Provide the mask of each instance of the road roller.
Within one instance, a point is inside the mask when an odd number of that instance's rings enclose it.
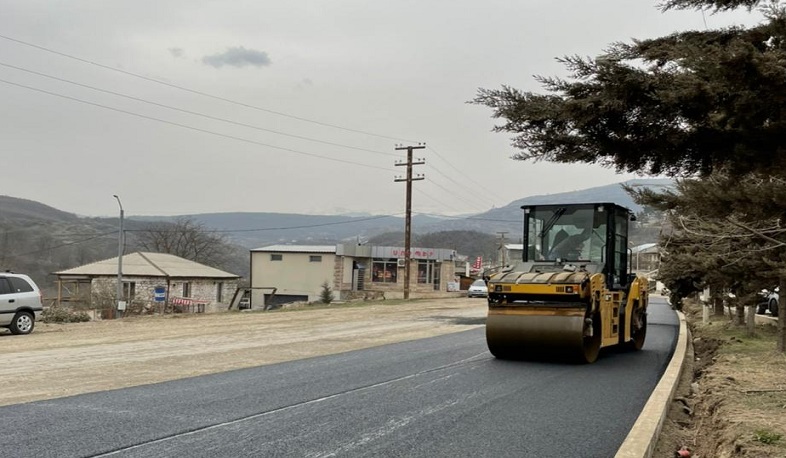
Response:
[[[603,347],[619,346],[633,350],[641,350],[646,337],[648,294],[648,280],[628,270],[628,226],[634,215],[628,208],[611,203],[581,203],[552,205],[527,205],[522,207],[524,218],[523,246],[521,259],[501,268],[487,277],[488,293],[488,313],[486,325],[486,340],[490,352],[499,359],[548,358],[558,357],[585,363],[593,363]]]

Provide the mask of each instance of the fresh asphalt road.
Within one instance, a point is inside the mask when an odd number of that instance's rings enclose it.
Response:
[[[576,365],[567,363],[496,360],[487,352],[483,328],[453,334],[333,355],[144,386],[10,406],[0,408],[0,457],[116,456],[121,457],[289,457],[376,456],[611,457],[618,449],[669,361],[676,342],[678,319],[661,298],[651,299],[647,340],[643,351],[633,353],[605,351],[594,365]]]

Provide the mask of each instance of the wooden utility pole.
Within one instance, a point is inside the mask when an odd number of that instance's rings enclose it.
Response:
[[[500,234],[501,238],[500,246],[501,258],[501,267],[505,267],[505,234],[507,234],[507,230],[503,232],[497,232],[497,234]]]
[[[413,178],[412,166],[425,164],[425,159],[418,159],[413,162],[413,149],[425,149],[425,143],[419,143],[418,146],[407,146],[397,145],[394,150],[407,150],[407,157],[406,162],[396,161],[395,166],[407,166],[406,178],[396,178],[394,182],[406,182],[406,206],[405,229],[405,248],[404,295],[404,299],[409,299],[410,287],[410,269],[411,231],[411,211],[412,189],[412,182],[425,179],[422,173]]]

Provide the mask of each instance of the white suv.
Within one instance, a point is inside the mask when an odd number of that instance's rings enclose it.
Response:
[[[12,334],[28,334],[33,331],[36,320],[40,319],[43,312],[42,295],[38,287],[29,276],[7,272],[0,272],[0,327],[8,328]]]

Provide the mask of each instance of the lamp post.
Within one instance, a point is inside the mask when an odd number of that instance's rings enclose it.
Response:
[[[117,200],[120,210],[120,214],[119,225],[120,223],[118,242],[118,261],[117,284],[117,299],[116,308],[114,314],[115,318],[119,317],[122,299],[122,266],[124,227],[124,210],[120,199],[118,195],[112,195]]]

